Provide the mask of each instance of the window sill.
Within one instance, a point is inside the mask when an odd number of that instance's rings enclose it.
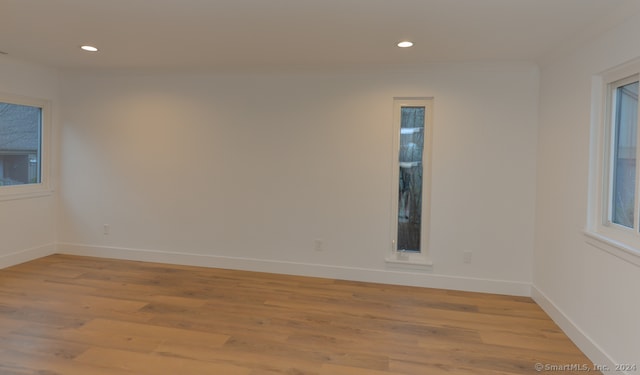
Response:
[[[640,266],[640,250],[636,248],[598,233],[586,230],[582,233],[584,233],[587,243],[597,248],[613,255],[619,258],[637,266]]]
[[[407,269],[422,270],[430,270],[433,266],[433,262],[424,255],[420,253],[408,253],[396,252],[398,253],[392,254],[385,258],[385,261],[388,266]]]
[[[18,200],[25,199],[29,199],[49,196],[53,194],[53,189],[45,188],[40,185],[35,186],[17,186],[15,187],[7,186],[0,188],[0,201]]]

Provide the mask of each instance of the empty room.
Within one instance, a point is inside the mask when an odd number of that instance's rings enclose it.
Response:
[[[0,0],[0,375],[60,375],[269,374],[356,375],[596,373],[640,374],[640,197],[638,91],[640,76],[640,0]]]

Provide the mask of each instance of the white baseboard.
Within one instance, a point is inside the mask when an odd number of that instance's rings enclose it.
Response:
[[[23,250],[16,252],[4,255],[0,255],[0,269],[9,267],[32,260],[50,255],[55,254],[57,248],[54,243]]]
[[[531,295],[534,300],[552,319],[590,360],[594,364],[607,366],[610,369],[614,369],[616,362],[572,321],[559,307],[534,285],[532,285]],[[618,371],[617,373],[630,375],[630,373],[623,371]]]
[[[90,256],[141,261],[231,269],[316,277],[400,285],[444,289],[522,296],[530,296],[530,283],[441,275],[412,271],[386,270],[304,263],[211,255],[111,247],[66,243],[59,243],[57,252],[64,254]]]

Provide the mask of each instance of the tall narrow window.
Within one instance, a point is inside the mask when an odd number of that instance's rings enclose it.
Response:
[[[402,253],[412,253],[417,254],[424,253],[426,246],[426,236],[428,225],[429,199],[430,153],[430,124],[432,99],[413,98],[411,99],[397,98],[394,100],[395,116],[395,126],[394,153],[396,160],[394,168],[394,230],[393,250]]]
[[[423,185],[423,161],[425,120],[425,107],[401,107],[401,116],[400,142],[399,153],[399,183],[398,214],[397,249],[407,251],[420,251],[421,237]]]

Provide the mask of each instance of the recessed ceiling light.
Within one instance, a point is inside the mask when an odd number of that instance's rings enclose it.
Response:
[[[406,48],[411,47],[413,46],[413,42],[407,41],[402,41],[398,43],[397,46],[401,48]]]
[[[99,49],[95,47],[90,45],[84,45],[80,47],[82,50],[90,52],[97,52],[98,50]]]

